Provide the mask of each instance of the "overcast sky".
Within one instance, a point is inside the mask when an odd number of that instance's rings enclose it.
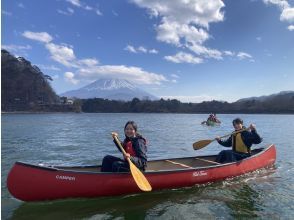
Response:
[[[53,78],[52,86],[57,93],[79,88],[95,80],[102,78],[121,78],[129,80],[145,90],[159,97],[176,98],[182,101],[198,102],[211,99],[233,101],[245,97],[267,95],[286,90],[294,90],[294,1],[262,0],[223,0],[130,0],[126,1],[120,0],[41,0],[2,0],[2,47],[14,55],[24,57],[36,65],[45,73]]]

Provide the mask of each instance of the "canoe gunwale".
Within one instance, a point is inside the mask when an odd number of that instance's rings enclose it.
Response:
[[[73,170],[76,168],[90,168],[101,167],[99,166],[80,166],[68,167],[64,167],[64,169],[60,168],[63,166],[57,167],[59,166],[47,166],[37,165],[26,163],[24,162],[18,161],[14,163],[16,164],[31,167],[36,169],[40,169],[57,172],[74,173],[89,174],[98,175],[96,174],[103,175],[128,175],[131,173],[127,172],[123,172],[115,173],[111,172],[91,171]],[[258,148],[255,150],[259,150],[261,151],[251,156],[240,161],[233,162],[221,164],[214,164],[206,166],[193,167],[189,168],[182,168],[167,170],[148,170],[144,172],[145,175],[149,174],[168,173],[174,173],[186,171],[190,172],[193,170],[197,171],[198,170],[207,170],[207,169],[223,167],[233,165],[233,164],[237,164],[244,161],[250,160],[263,154],[270,149],[273,145],[273,144],[268,145],[270,146]],[[184,157],[188,159],[217,156],[215,155],[202,155],[204,156],[192,157]],[[185,158],[169,158],[168,160],[172,160],[183,159]],[[157,160],[152,160],[152,162],[161,161],[163,161],[167,159],[159,159]]]

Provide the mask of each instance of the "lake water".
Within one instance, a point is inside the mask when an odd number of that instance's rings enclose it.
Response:
[[[206,119],[207,115],[201,114],[83,114],[2,114],[2,146],[1,163],[2,219],[126,219],[233,219],[237,218],[274,219],[293,219],[294,213],[294,138],[294,115],[217,115],[222,122],[221,126],[209,127],[201,125],[202,121]],[[16,160],[35,164],[66,165],[99,165],[106,154],[120,155],[113,143],[110,133],[115,130],[123,139],[123,127],[127,120],[133,120],[137,122],[140,131],[148,140],[148,156],[150,160],[154,159],[216,154],[224,148],[214,142],[202,149],[197,151],[193,150],[192,143],[202,139],[209,139],[227,134],[232,131],[231,121],[237,116],[242,118],[246,127],[251,123],[255,123],[259,133],[263,138],[262,146],[274,143],[277,148],[277,160],[275,166],[229,180],[204,186],[197,186],[172,190],[156,191],[148,193],[116,197],[88,199],[72,199],[33,203],[27,203],[14,199],[7,190],[6,183],[7,173]]]

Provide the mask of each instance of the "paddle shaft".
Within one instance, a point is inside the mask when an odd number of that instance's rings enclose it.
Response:
[[[112,135],[115,141],[121,150],[124,156],[127,160],[129,164],[130,168],[130,171],[132,175],[134,180],[139,188],[143,191],[151,191],[152,189],[151,185],[150,184],[144,175],[132,162],[128,156],[127,158],[127,154],[121,144],[119,140],[118,139],[117,135],[114,133],[112,133]]]
[[[225,135],[219,138],[222,138],[230,136],[244,131],[249,130],[249,128],[244,128],[246,129],[242,129],[229,134]],[[214,140],[216,140],[215,138]]]
[[[115,140],[117,144],[121,150],[124,156],[125,157],[126,157],[126,153],[124,149],[121,144],[121,143],[115,134],[113,137]]]
[[[205,147],[214,141],[218,140],[215,137],[214,139],[208,140],[202,140],[194,143],[193,146],[194,150],[198,150],[204,147]],[[244,131],[250,129],[248,128],[244,128],[246,129],[242,129],[238,131],[236,131],[232,133],[225,135],[219,138],[222,138],[230,136]]]

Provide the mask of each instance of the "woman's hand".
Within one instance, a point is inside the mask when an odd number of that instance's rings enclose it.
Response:
[[[114,132],[111,133],[111,134],[114,139],[115,136],[118,137],[118,133]]]
[[[124,156],[124,157],[126,161],[129,157],[130,160],[131,155],[128,153],[127,152]]]

